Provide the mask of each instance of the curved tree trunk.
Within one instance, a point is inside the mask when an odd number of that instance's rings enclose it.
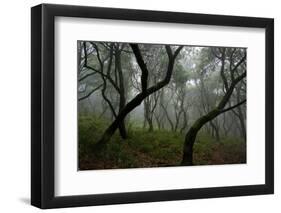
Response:
[[[196,121],[189,130],[186,135],[185,139],[183,152],[183,156],[182,160],[181,165],[193,165],[193,145],[194,145],[197,134],[202,127],[208,122],[212,120],[218,116],[219,115],[235,108],[245,103],[247,101],[245,100],[229,108],[225,109],[223,109],[225,105],[221,105],[204,116],[203,116]]]
[[[105,60],[102,60],[102,59],[99,52],[98,46],[92,42],[90,42],[97,53],[97,58],[100,65],[100,70],[98,70],[88,65],[88,57],[86,49],[86,44],[85,42],[83,43],[85,58],[84,67],[93,71],[92,73],[85,76],[79,79],[79,81],[84,79],[87,77],[96,73],[99,73],[103,81],[103,87],[101,91],[103,99],[108,105],[111,111],[112,115],[112,119],[115,119],[117,116],[117,112],[115,111],[115,107],[112,102],[107,96],[106,94],[107,86],[107,81],[109,81],[119,94],[119,110],[118,114],[123,109],[126,103],[125,90],[124,85],[124,81],[121,62],[121,51],[119,47],[115,50],[115,54],[113,50],[113,45],[110,46],[110,51],[108,64],[106,73],[104,72]],[[127,133],[125,125],[125,121],[124,120],[120,122],[119,129],[120,134],[123,139],[127,139]],[[114,55],[115,57],[115,65],[116,69],[115,76],[115,81],[111,78],[110,73]],[[84,97],[79,99],[80,100],[84,99],[91,95],[94,92],[100,88],[100,87],[95,88],[97,89],[92,90],[89,94]],[[118,73],[119,78],[116,77]],[[118,84],[117,82],[118,78],[119,80]],[[119,86],[118,85],[119,82]]]
[[[187,133],[185,137],[184,147],[183,152],[183,156],[182,160],[181,165],[193,165],[193,148],[195,141],[197,135],[199,131],[206,123],[210,121],[216,117],[220,114],[220,110],[216,109],[210,112],[206,115],[198,119],[192,126]]]
[[[120,135],[123,139],[127,139],[127,132],[125,124],[125,120],[124,120],[120,122],[119,127],[119,131]]]
[[[232,80],[230,85],[229,86],[224,77],[224,54],[223,52],[221,59],[222,60],[221,73],[224,84],[226,91],[223,97],[215,109],[211,111],[197,120],[192,126],[187,133],[185,139],[183,151],[183,155],[181,165],[193,165],[193,148],[195,141],[197,135],[199,131],[206,123],[211,121],[219,115],[235,108],[238,107],[246,102],[246,99],[241,102],[240,102],[233,106],[226,109],[224,109],[227,103],[228,103],[237,84],[241,81],[246,77],[246,72],[245,72],[236,78],[235,79],[233,75],[231,79]],[[243,58],[236,64],[234,68],[230,70],[232,75],[234,72],[238,67],[246,58],[246,53]]]
[[[143,94],[139,94],[124,107],[111,124],[106,130],[96,145],[95,143],[94,149],[98,149],[103,148],[103,147],[110,139],[116,130],[120,125],[128,114],[136,107],[141,104],[141,103],[144,98]]]
[[[137,62],[141,69],[142,74],[141,76],[142,92],[137,95],[121,109],[115,119],[111,124],[105,131],[101,138],[94,146],[94,150],[98,150],[102,149],[111,138],[116,130],[120,125],[120,123],[124,121],[125,117],[134,109],[141,104],[144,99],[150,95],[156,92],[165,86],[169,83],[171,78],[176,57],[184,46],[179,46],[173,54],[170,46],[166,45],[165,47],[168,55],[169,61],[166,73],[166,75],[163,80],[152,86],[148,88],[147,87],[148,71],[145,63],[143,59],[139,48],[137,44],[130,44],[131,47],[136,57]]]

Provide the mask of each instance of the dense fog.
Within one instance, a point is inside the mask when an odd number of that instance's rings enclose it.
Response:
[[[239,163],[246,163],[246,49],[231,47],[205,47],[151,44],[136,44],[104,42],[78,41],[77,47],[78,59],[78,98],[79,120],[79,169],[95,169],[164,166]],[[151,147],[143,149],[143,146]]]

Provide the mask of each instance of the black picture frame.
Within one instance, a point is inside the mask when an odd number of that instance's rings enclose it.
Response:
[[[186,13],[122,9],[117,9],[97,7],[74,6],[46,4],[42,4],[31,8],[31,125],[31,204],[42,209],[50,208],[71,207],[128,203],[147,202],[220,197],[271,194],[274,192],[274,84],[274,20],[269,18],[262,18],[231,16]],[[266,33],[265,64],[266,105],[265,152],[265,184],[257,185],[231,186],[207,188],[154,191],[102,194],[64,196],[56,197],[54,194],[55,185],[54,156],[55,105],[54,70],[55,49],[54,44],[54,21],[57,16],[70,17],[93,18],[155,22],[192,24],[257,28],[264,28]]]

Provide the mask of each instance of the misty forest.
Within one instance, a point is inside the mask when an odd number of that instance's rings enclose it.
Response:
[[[77,41],[78,71],[78,163],[79,170],[129,168],[204,165],[233,164],[246,163],[246,48],[189,46],[106,42]]]

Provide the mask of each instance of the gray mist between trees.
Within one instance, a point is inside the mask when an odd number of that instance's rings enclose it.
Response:
[[[151,44],[142,44],[106,42],[78,41],[77,49],[78,55],[78,100],[79,118],[85,116],[103,120],[106,125],[98,131],[94,128],[87,128],[81,132],[79,126],[79,140],[83,140],[83,134],[88,134],[88,131],[97,131],[93,140],[87,147],[89,153],[106,153],[107,144],[114,143],[113,135],[117,135],[124,144],[129,140],[133,140],[132,135],[136,129],[144,134],[150,134],[161,131],[179,135],[181,147],[177,165],[194,165],[194,145],[201,142],[197,138],[199,133],[206,134],[217,143],[224,143],[226,137],[238,138],[246,145],[246,48],[222,47],[205,47]]]

